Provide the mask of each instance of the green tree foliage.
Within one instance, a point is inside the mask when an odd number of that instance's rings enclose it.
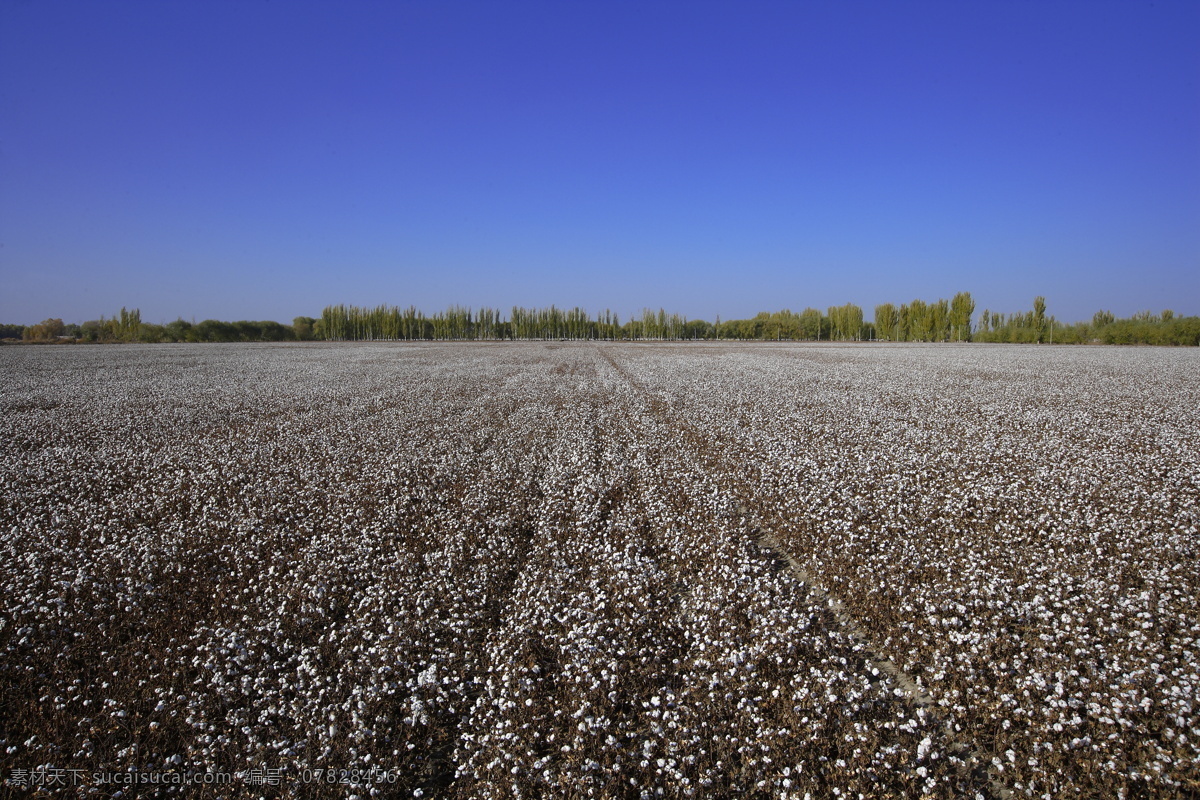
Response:
[[[1179,317],[1173,314],[1164,316],[1135,317],[1127,319],[1117,319],[1100,329],[1092,332],[1094,341],[1106,344],[1186,345],[1193,346],[1200,345],[1200,317],[1194,316]]]
[[[902,334],[902,340],[924,342],[933,341],[934,333],[932,315],[926,302],[920,299],[914,299],[910,304],[902,305],[900,311]]]
[[[190,337],[190,332],[193,327],[191,323],[180,318],[178,318],[165,326],[165,333],[166,341],[179,342],[193,341]]]
[[[1128,319],[1118,319],[1109,311],[1099,311],[1088,321],[1066,326],[1047,313],[1045,297],[1037,296],[1030,311],[1005,314],[984,309],[973,328],[974,301],[969,292],[959,292],[950,300],[940,299],[931,303],[918,299],[898,307],[889,302],[875,306],[875,322],[865,322],[861,308],[852,303],[827,308],[826,314],[810,306],[798,314],[788,309],[761,313],[745,320],[689,320],[681,315],[647,308],[624,323],[609,308],[593,316],[579,306],[570,309],[513,307],[507,319],[498,308],[452,306],[429,317],[415,307],[328,305],[319,318],[296,316],[290,326],[271,321],[224,321],[209,319],[196,324],[180,319],[164,325],[143,323],[139,309],[122,308],[116,316],[74,325],[52,318],[33,326],[0,325],[0,339],[20,337],[27,341],[55,341],[63,337],[89,342],[217,342],[467,340],[686,340],[717,339],[793,341],[847,341],[872,339],[921,342],[960,341],[1073,344],[1080,343],[1180,345],[1200,345],[1200,316],[1178,316],[1171,310],[1138,312]]]
[[[313,317],[299,316],[293,319],[292,328],[295,339],[302,341],[309,341],[314,339],[313,327],[316,321]]]
[[[807,308],[799,314],[787,309],[776,312],[761,312],[754,317],[746,320],[721,320],[705,329],[709,331],[709,338],[751,340],[799,341],[825,339],[830,339],[830,322],[818,309]]]
[[[102,316],[100,320],[89,320],[80,325],[79,338],[86,342],[128,342],[151,341],[170,341],[161,337],[165,335],[160,325],[143,331],[140,310],[135,308],[131,311],[123,306],[119,313],[110,319]]]
[[[1033,326],[1037,333],[1037,341],[1041,342],[1045,341],[1046,330],[1047,326],[1046,309],[1046,304],[1044,296],[1039,296],[1034,299],[1033,322]]]
[[[890,303],[877,307],[876,314],[884,324],[865,322],[862,308],[852,303],[831,307],[826,314],[810,307],[798,314],[790,310],[762,312],[747,320],[692,320],[664,309],[646,308],[623,324],[617,314],[607,309],[594,317],[582,308],[561,309],[554,305],[542,308],[512,307],[506,320],[498,309],[484,307],[477,310],[454,306],[428,317],[413,307],[403,310],[393,306],[363,307],[343,304],[327,306],[311,326],[313,338],[338,341],[387,340],[478,340],[501,339],[534,340],[675,340],[720,339],[803,341],[851,341],[875,338],[928,341],[969,338],[974,305],[968,293],[959,293],[953,303],[943,300],[931,305],[919,300],[898,309]],[[293,324],[294,330],[305,331],[300,317]]]
[[[893,303],[885,303],[876,306],[874,321],[876,334],[879,339],[890,341],[900,341],[899,326],[899,310]]]
[[[667,312],[661,307],[657,312],[649,308],[644,308],[639,318],[632,319],[621,329],[623,338],[637,340],[679,340],[685,338],[685,332],[687,325],[687,318],[677,314]]]
[[[89,320],[84,322],[80,326],[80,339],[85,342],[96,342],[101,341],[103,331],[103,327],[100,320]]]
[[[831,338],[839,341],[856,340],[862,339],[864,330],[862,309],[854,304],[848,303],[842,306],[828,308],[828,317],[830,324]]]
[[[477,310],[453,306],[428,318],[414,307],[403,310],[393,306],[361,307],[350,305],[333,305],[325,308],[313,327],[313,337],[339,341],[382,340],[490,340],[511,339],[534,340],[590,340],[624,338],[661,338],[665,335],[682,336],[685,319],[665,312],[649,312],[622,328],[618,316],[607,309],[593,318],[582,308],[561,309],[553,305],[547,308],[527,308],[514,306],[506,321],[498,308],[484,307]]]
[[[942,299],[929,303],[919,298],[898,307],[891,303],[876,305],[874,325],[864,323],[862,338],[869,338],[867,333],[873,333],[876,338],[891,341],[933,342],[938,341],[970,341],[972,337],[972,318],[975,308],[974,301],[969,292],[959,292],[949,301]],[[984,311],[980,323],[981,327],[986,327],[990,321],[990,312]]]
[[[140,310],[135,308],[130,312],[123,306],[117,317],[110,321],[110,334],[114,340],[125,342],[138,341],[141,331],[141,317]]]
[[[828,339],[828,324],[820,311],[814,308],[808,307],[800,313],[800,339],[805,340],[815,340]]]
[[[969,342],[972,334],[971,321],[975,308],[975,304],[969,292],[956,293],[950,303],[949,316],[950,337],[952,341]]]
[[[156,343],[169,341],[165,326],[143,322],[139,326],[135,335],[136,337],[135,341],[145,343]]]
[[[1048,340],[1055,330],[1059,330],[1059,337],[1063,337],[1063,328],[1053,316],[1047,316],[1045,298],[1039,295],[1034,301],[1034,307],[1031,311],[1008,314],[1004,314],[985,310],[978,330],[973,337],[974,341],[1020,343],[1035,343]]]
[[[141,342],[145,343],[182,342],[200,343],[209,342],[274,342],[295,340],[294,327],[271,321],[243,321],[227,322],[209,319],[195,325],[181,318],[163,325],[142,322],[139,309],[129,310],[123,308],[115,317],[88,321],[79,326],[79,338],[87,342]]]
[[[703,320],[689,320],[684,326],[683,338],[686,340],[702,340],[715,338],[713,324]]]

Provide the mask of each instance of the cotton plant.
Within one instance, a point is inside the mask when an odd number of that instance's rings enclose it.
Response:
[[[1191,422],[1200,387],[1188,355],[1170,351],[901,348],[592,346],[408,344],[77,349],[4,348],[0,467],[1,682],[9,710],[0,733],[0,768],[237,772],[230,796],[258,796],[243,778],[258,765],[285,771],[278,796],[559,797],[909,797],[1113,795],[1174,797],[1196,789],[1200,744],[1195,534],[1200,526],[1200,434]],[[355,772],[353,786],[301,784],[301,775],[328,768]]]

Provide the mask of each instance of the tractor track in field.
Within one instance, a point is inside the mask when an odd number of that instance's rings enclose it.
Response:
[[[934,717],[946,738],[951,753],[966,762],[965,772],[974,780],[983,784],[990,797],[1005,800],[1014,796],[1013,790],[1003,781],[992,762],[997,754],[981,747],[975,739],[955,730],[953,720],[943,713],[933,696],[912,677],[881,651],[846,610],[843,602],[824,585],[770,530],[779,526],[752,513],[751,506],[755,499],[733,489],[727,489],[737,500],[737,510],[750,524],[756,535],[755,543],[766,555],[784,565],[823,602],[834,623],[861,647],[867,662],[891,678],[897,688],[911,704]],[[718,451],[710,437],[696,426],[670,412],[670,404],[618,363],[607,348],[597,346],[596,350],[603,360],[645,401],[646,413],[675,434],[681,446],[713,475],[723,487],[729,487],[734,469]]]

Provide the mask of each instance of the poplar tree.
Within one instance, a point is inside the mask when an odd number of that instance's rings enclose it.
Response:
[[[951,337],[952,341],[971,341],[971,318],[974,312],[975,304],[969,292],[960,292],[954,295],[950,305],[950,315]]]
[[[893,341],[899,341],[898,331],[899,315],[898,309],[891,303],[883,303],[875,307],[875,324],[877,335],[881,338]]]

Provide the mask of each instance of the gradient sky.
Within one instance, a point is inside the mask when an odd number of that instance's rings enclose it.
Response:
[[[430,313],[449,305],[575,305],[627,315],[647,305],[706,319],[853,302],[865,307],[972,291],[978,310],[1024,311],[1040,293],[1059,320],[1087,319],[1100,307],[1124,317],[1144,308],[1200,315],[1200,7],[1196,2],[595,2],[0,2],[0,322],[80,321],[138,306],[144,319],[277,319],[316,314],[328,303],[415,305]]]

